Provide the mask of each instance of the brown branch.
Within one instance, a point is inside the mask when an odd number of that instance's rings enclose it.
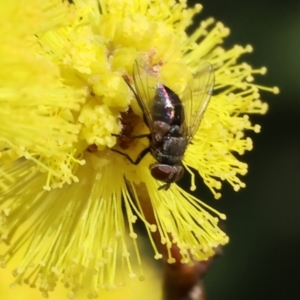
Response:
[[[205,294],[204,287],[203,283],[201,279],[208,269],[211,264],[213,259],[211,257],[209,260],[201,262],[196,262],[192,265],[182,264],[181,263],[169,264],[165,262],[164,267],[163,290],[163,300],[205,300]],[[173,246],[172,251],[173,253],[174,251]]]
[[[184,264],[180,263],[181,257],[178,247],[174,244],[171,249],[172,256],[175,260],[175,263],[169,264],[167,261],[168,256],[166,246],[161,244],[161,237],[158,231],[157,231],[152,234],[155,241],[160,247],[164,260],[163,290],[163,300],[206,300],[202,278],[208,270],[214,258],[214,256],[206,261],[199,262],[195,261],[193,265]],[[152,224],[156,224],[156,221],[151,203],[148,198],[146,189],[141,184],[137,189],[140,203],[145,216],[148,222]],[[221,248],[216,248],[216,255],[221,255]]]

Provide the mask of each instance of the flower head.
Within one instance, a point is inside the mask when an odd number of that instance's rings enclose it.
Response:
[[[266,113],[267,105],[260,100],[259,89],[277,92],[276,88],[264,88],[253,83],[253,75],[265,72],[265,68],[255,69],[237,61],[241,55],[253,51],[250,46],[236,46],[226,51],[220,45],[229,32],[227,28],[211,19],[205,20],[191,36],[187,36],[186,30],[195,14],[201,10],[201,4],[188,9],[186,1],[76,0],[70,5],[59,0],[34,0],[26,1],[14,0],[0,5],[0,35],[3,41],[0,46],[1,59],[0,116],[0,205],[1,211],[0,226],[1,240],[8,246],[1,257],[4,268],[18,251],[23,253],[23,258],[13,271],[17,283],[25,282],[32,286],[38,286],[45,295],[54,288],[58,280],[62,280],[72,296],[84,285],[89,289],[91,298],[96,297],[100,288],[113,289],[128,277],[136,277],[136,272],[132,266],[133,261],[138,261],[140,279],[143,275],[134,224],[138,219],[143,221],[152,244],[155,258],[162,257],[152,237],[151,232],[159,232],[161,240],[168,250],[168,262],[174,262],[170,249],[175,243],[179,248],[183,263],[206,259],[214,254],[214,247],[228,243],[228,237],[218,228],[218,220],[225,217],[173,183],[168,191],[158,191],[160,183],[152,177],[148,167],[155,159],[149,154],[137,165],[133,165],[126,157],[111,150],[123,151],[133,159],[149,144],[149,140],[132,138],[150,132],[143,120],[143,113],[124,77],[132,79],[134,63],[141,59],[157,79],[181,96],[202,61],[213,65],[215,76],[214,93],[199,128],[184,155],[183,164],[192,175],[191,190],[196,188],[193,169],[197,170],[216,198],[220,197],[221,181],[228,181],[236,191],[245,186],[239,177],[247,172],[247,164],[240,162],[235,155],[252,149],[252,139],[245,137],[244,130],[259,131],[259,126],[251,124],[248,115],[254,113]],[[143,188],[154,211],[155,225],[148,221],[143,208],[144,197],[139,196]]]

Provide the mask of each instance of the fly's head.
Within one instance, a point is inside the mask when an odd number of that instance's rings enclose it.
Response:
[[[183,177],[184,173],[184,169],[182,165],[172,165],[156,163],[151,165],[150,164],[150,168],[151,174],[155,179],[166,183],[159,188],[159,190],[164,189],[164,190],[168,190],[172,182],[173,183],[174,183],[178,181]]]

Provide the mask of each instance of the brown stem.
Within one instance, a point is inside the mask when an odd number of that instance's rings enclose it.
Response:
[[[208,261],[202,262],[196,262],[191,266],[184,264],[171,264],[165,263],[164,271],[163,288],[163,300],[206,300],[205,295],[203,283],[201,277],[205,274],[209,267],[213,259],[209,259]]]
[[[163,292],[163,300],[205,300],[204,286],[203,283],[202,278],[208,270],[214,258],[211,258],[206,261],[196,262],[192,265],[184,264],[180,263],[181,257],[178,247],[174,244],[171,249],[172,256],[175,260],[175,263],[169,264],[167,261],[168,256],[166,247],[161,242],[161,237],[158,231],[157,231],[152,234],[155,241],[160,247],[164,260]],[[142,186],[140,186],[136,189],[139,196],[139,201],[147,221],[152,224],[156,224],[156,221],[151,203],[148,198],[146,189]],[[216,254],[220,254],[221,250],[220,248],[216,249]]]

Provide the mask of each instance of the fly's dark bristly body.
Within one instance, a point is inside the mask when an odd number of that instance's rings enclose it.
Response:
[[[152,155],[157,161],[158,163],[151,165],[150,168],[152,175],[155,179],[168,183],[161,188],[167,189],[171,183],[180,180],[184,173],[184,169],[181,163],[187,145],[187,141],[182,131],[181,126],[183,124],[185,115],[184,112],[184,108],[180,99],[177,94],[169,88],[159,83],[158,82],[155,95],[151,109],[152,123],[152,132],[150,140],[150,151]]]
[[[150,152],[157,162],[150,165],[150,169],[152,176],[156,179],[165,183],[158,189],[163,189],[167,190],[171,184],[180,180],[184,174],[184,169],[182,162],[187,146],[191,141],[199,126],[213,91],[214,77],[212,65],[205,63],[201,64],[198,71],[188,85],[181,98],[172,90],[168,87],[164,85],[154,76],[149,74],[145,65],[136,61],[134,65],[133,74],[134,88],[126,77],[125,81],[133,92],[144,116],[144,120],[150,131],[149,135],[139,136],[149,138],[149,147],[145,148],[139,155],[135,161],[131,159],[128,155],[117,150],[112,150],[123,155],[134,164],[138,164],[146,154]]]

